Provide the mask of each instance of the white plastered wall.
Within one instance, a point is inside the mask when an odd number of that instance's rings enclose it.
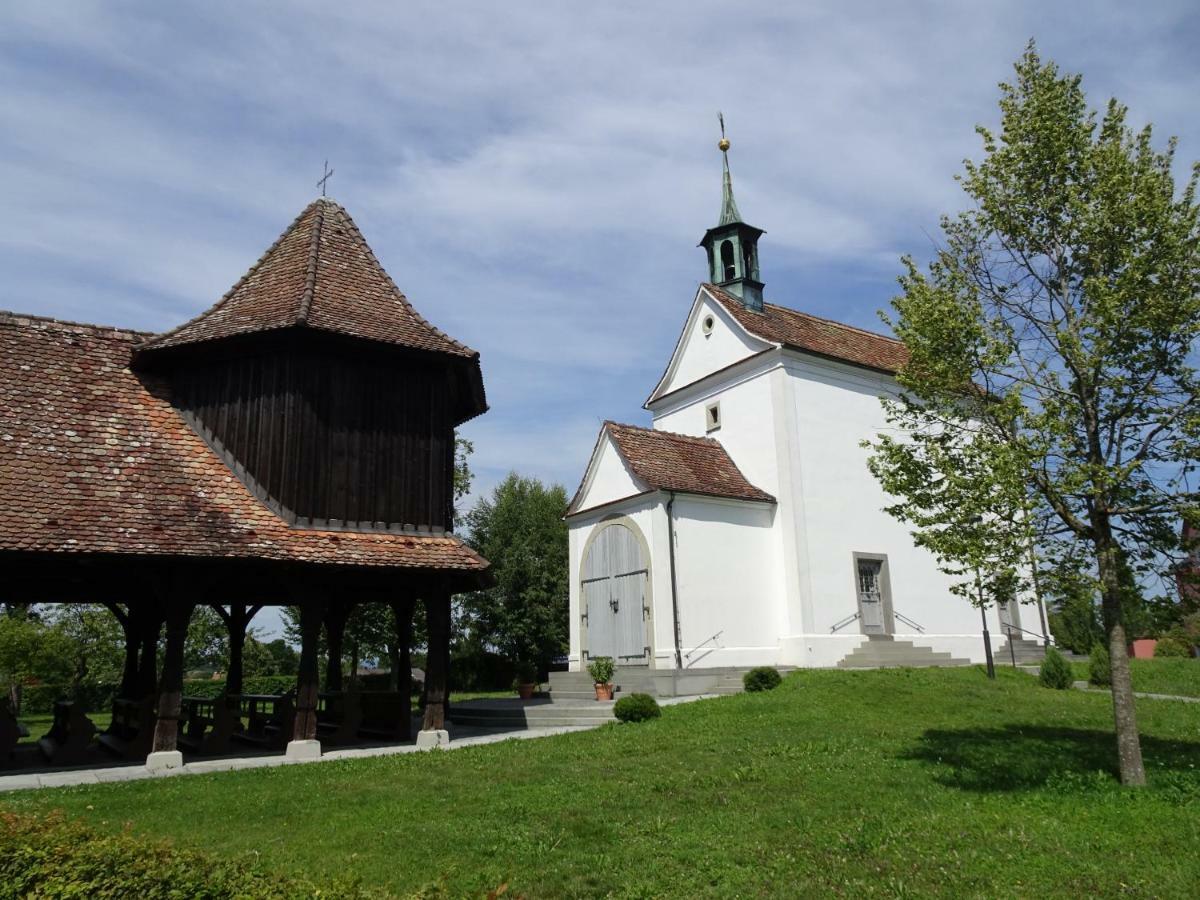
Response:
[[[676,494],[674,516],[681,641],[684,668],[698,668],[771,664],[775,663],[782,623],[775,593],[775,557],[772,534],[775,505]]]

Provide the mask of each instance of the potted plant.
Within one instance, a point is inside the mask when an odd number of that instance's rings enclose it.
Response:
[[[526,700],[532,698],[538,687],[538,674],[537,667],[529,662],[522,661],[517,664],[515,683],[520,699]]]
[[[588,666],[588,671],[593,679],[597,700],[612,700],[614,690],[612,682],[615,666],[612,657],[602,656],[593,659]]]

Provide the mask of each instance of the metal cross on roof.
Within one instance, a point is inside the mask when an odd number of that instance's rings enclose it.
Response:
[[[330,177],[334,174],[334,170],[330,169],[328,165],[328,159],[324,163],[324,173],[322,178],[318,181],[316,186],[321,187],[321,195],[322,197],[326,196],[326,183]]]

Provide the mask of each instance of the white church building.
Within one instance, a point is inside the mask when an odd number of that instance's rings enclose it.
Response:
[[[898,393],[894,375],[907,359],[903,344],[887,337],[763,301],[757,250],[761,230],[743,223],[734,201],[726,155],[722,215],[701,241],[709,261],[709,281],[698,288],[671,358],[644,406],[653,416],[653,429],[605,422],[567,516],[570,540],[570,669],[579,671],[595,656],[613,656],[619,665],[682,670],[759,665],[812,666],[937,665],[984,661],[982,614],[951,592],[931,553],[915,546],[907,528],[882,510],[889,500],[867,468],[868,451],[860,445],[886,428],[879,397]],[[1010,658],[1005,632],[1027,653],[1042,638],[1037,608],[1015,605],[985,613],[998,661]]]

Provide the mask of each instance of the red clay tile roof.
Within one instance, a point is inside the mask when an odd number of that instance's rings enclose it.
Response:
[[[257,500],[171,406],[165,380],[130,371],[130,355],[145,333],[0,313],[0,552],[17,551],[240,558],[481,573],[489,564],[454,536],[318,531],[291,528]]]
[[[706,283],[703,288],[722,304],[747,331],[763,340],[842,361],[894,374],[904,366],[908,359],[907,348],[898,340],[788,308],[767,303],[761,313],[749,310],[736,298],[714,285]]]
[[[691,436],[617,423],[609,421],[604,423],[601,435],[607,432],[614,442],[619,452],[636,477],[653,489],[752,501],[775,502],[774,497],[749,483],[720,443],[712,438]],[[582,500],[582,483],[568,510],[568,515],[581,511],[578,507]]]
[[[446,335],[421,317],[385,272],[346,210],[331,199],[320,197],[303,210],[283,234],[217,304],[184,325],[147,341],[140,350],[159,350],[255,332],[302,326],[412,348],[471,358],[477,353]]]

